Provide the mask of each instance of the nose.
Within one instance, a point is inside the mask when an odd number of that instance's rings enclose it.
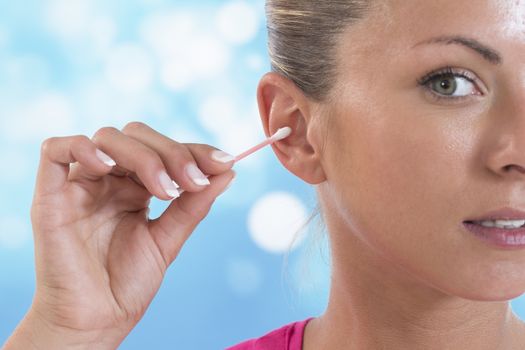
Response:
[[[525,152],[520,152],[516,150],[521,149],[525,151],[525,147],[518,147],[509,144],[504,150],[498,151],[499,153],[493,156],[488,163],[488,166],[491,171],[503,177],[516,176],[522,177],[524,180],[525,168]]]
[[[487,160],[487,166],[495,173],[501,176],[509,177],[518,177],[525,181],[525,80],[521,80],[521,84],[513,84],[514,90],[508,93],[505,102],[501,104],[502,108],[498,108],[493,111],[496,113],[494,120],[492,133],[496,144],[491,147],[490,155]]]
[[[525,174],[525,169],[523,166],[515,164],[511,164],[503,167],[503,172],[508,173],[513,172],[511,171],[516,171],[522,174]]]

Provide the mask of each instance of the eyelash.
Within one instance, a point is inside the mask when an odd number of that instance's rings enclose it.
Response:
[[[477,87],[476,78],[470,72],[463,70],[459,70],[449,66],[429,72],[417,81],[419,85],[426,89],[427,91],[431,93],[432,98],[438,101],[457,102],[465,99],[471,97],[470,95],[466,96],[450,96],[442,95],[436,92],[431,88],[430,84],[431,82],[440,78],[452,76],[458,78],[463,78],[473,84]]]

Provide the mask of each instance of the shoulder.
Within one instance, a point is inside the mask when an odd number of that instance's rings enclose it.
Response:
[[[232,347],[227,348],[226,350],[301,350],[304,331],[304,329],[308,321],[313,318],[310,318],[305,320],[288,324],[270,332],[259,338],[250,339]]]

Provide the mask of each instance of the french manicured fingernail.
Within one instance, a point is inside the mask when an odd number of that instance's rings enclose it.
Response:
[[[98,149],[96,151],[96,156],[105,164],[109,166],[115,166],[116,164],[116,162],[105,153]]]
[[[228,190],[230,188],[234,181],[236,177],[236,173],[234,173],[233,177],[228,184],[223,190],[221,193],[222,194]]]
[[[194,183],[200,186],[205,186],[210,185],[210,181],[208,179],[195,164],[191,163],[186,166],[186,171],[188,175],[192,180]]]
[[[170,197],[174,198],[178,198],[180,195],[178,190],[179,186],[176,182],[171,179],[167,173],[163,170],[162,170],[159,175],[159,179],[160,183],[164,190]]]
[[[236,158],[235,157],[225,152],[218,150],[214,150],[212,153],[212,159],[219,162],[223,163],[227,163],[234,160]]]

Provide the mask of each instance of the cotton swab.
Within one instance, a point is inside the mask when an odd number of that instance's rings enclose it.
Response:
[[[287,137],[291,134],[291,130],[292,131],[290,127],[285,127],[277,130],[274,135],[259,144],[255,146],[235,157],[235,162],[236,162],[257,151],[262,148],[275,142],[283,139]]]
[[[242,153],[238,155],[234,158],[234,162],[236,163],[242,159],[252,154],[266,146],[274,143],[283,139],[287,137],[291,134],[292,130],[290,127],[284,127],[277,130],[273,135],[262,142],[256,145]],[[185,191],[183,189],[179,189],[179,195]],[[206,175],[207,178],[211,175]]]

